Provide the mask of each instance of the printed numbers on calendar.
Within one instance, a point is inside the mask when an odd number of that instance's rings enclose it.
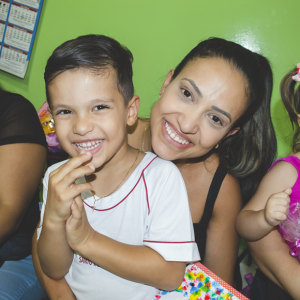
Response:
[[[3,39],[3,36],[5,28],[5,22],[1,21],[0,21],[0,41],[4,40]]]
[[[13,24],[23,27],[27,29],[32,30],[34,29],[37,16],[37,10],[16,3],[12,3],[8,21]]]
[[[27,62],[27,53],[13,48],[6,45],[3,45],[0,62],[0,68],[4,70],[9,72],[9,71],[13,70],[20,74],[25,71],[24,70]]]
[[[6,21],[9,9],[10,2],[7,0],[1,0],[0,3],[0,19],[1,19],[5,21]]]
[[[28,6],[30,6],[37,9],[39,8],[40,4],[41,1],[39,0],[13,0],[16,2],[27,5]]]
[[[28,30],[26,30],[10,24],[9,23],[6,30],[4,42],[7,44],[15,47],[28,52],[31,44],[32,36],[32,32]]]

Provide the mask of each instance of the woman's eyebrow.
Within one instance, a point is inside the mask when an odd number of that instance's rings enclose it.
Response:
[[[199,89],[193,80],[187,78],[183,78],[182,80],[186,80],[186,81],[190,82],[190,83],[193,87],[196,92],[199,96],[200,97],[202,98],[203,97]]]
[[[212,106],[211,108],[221,113],[227,117],[228,119],[229,117],[230,123],[232,121],[231,116],[230,114],[215,106]]]

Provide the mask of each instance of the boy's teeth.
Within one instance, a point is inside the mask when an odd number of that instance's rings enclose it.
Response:
[[[76,145],[79,149],[88,150],[92,150],[98,146],[102,141],[103,140],[97,140],[99,141],[95,141],[84,143],[76,143]]]
[[[172,130],[166,120],[165,122],[165,127],[167,132],[171,138],[177,142],[185,145],[189,144],[189,142],[180,138],[180,137],[176,135],[176,133],[172,131]]]

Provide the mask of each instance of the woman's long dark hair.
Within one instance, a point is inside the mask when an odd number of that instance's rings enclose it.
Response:
[[[297,74],[297,68],[294,68],[284,76],[281,82],[280,89],[282,100],[284,104],[289,115],[289,117],[294,129],[294,123],[296,126],[296,130],[294,134],[292,147],[294,152],[300,152],[300,129],[297,116],[300,112],[300,84],[295,91],[295,87],[297,82],[292,79],[293,76]]]
[[[239,179],[242,193],[243,202],[247,203],[254,194],[261,180],[276,157],[277,147],[276,138],[270,114],[270,106],[273,84],[273,77],[271,68],[267,59],[261,55],[253,52],[233,42],[218,38],[211,38],[198,44],[183,60],[177,67],[174,72],[173,79],[177,76],[186,65],[199,58],[220,58],[225,60],[234,68],[241,73],[247,83],[245,90],[248,99],[247,106],[243,114],[232,126],[232,129],[240,126],[240,130],[235,134],[225,139],[219,146],[218,151],[221,165],[225,167],[231,175]]]

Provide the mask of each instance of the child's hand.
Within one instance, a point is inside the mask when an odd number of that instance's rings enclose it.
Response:
[[[74,184],[75,180],[85,175],[93,173],[95,167],[91,166],[84,166],[83,164],[89,161],[92,157],[91,153],[82,153],[71,159],[65,164],[50,173],[49,179],[47,200],[45,212],[45,219],[47,218],[51,223],[66,222],[69,218],[71,214],[71,205],[74,199],[78,196],[83,192],[92,188],[92,183]]]
[[[72,215],[71,215],[66,224],[66,230],[67,240],[69,245],[72,250],[80,252],[80,250],[88,240],[88,239],[92,237],[95,232],[89,223],[87,217],[83,202],[81,196],[77,196],[71,206]]]
[[[289,210],[289,204],[290,200],[289,195],[291,194],[292,190],[290,189],[286,189],[286,190],[282,192],[276,193],[270,196],[266,204],[266,206],[264,212],[265,219],[268,224],[272,226],[276,226],[282,221],[286,219],[286,216]]]

